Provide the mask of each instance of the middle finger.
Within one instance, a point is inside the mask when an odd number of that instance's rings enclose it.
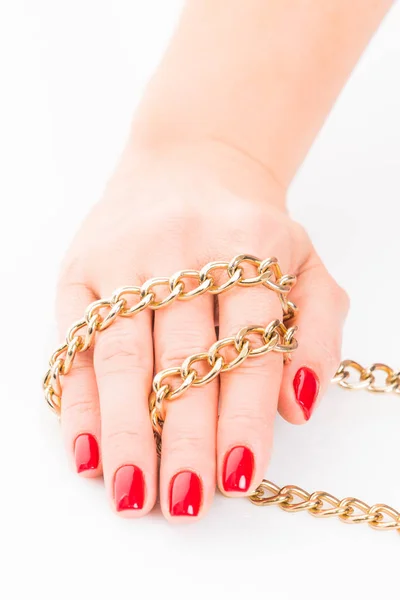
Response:
[[[166,415],[163,430],[163,438],[160,480],[160,500],[162,510],[167,519],[178,519],[184,520],[202,516],[210,505],[214,495],[216,478],[215,469],[217,404],[218,400],[218,381],[215,379],[203,387],[190,387],[183,396],[171,401],[165,401]],[[166,368],[180,366],[188,356],[206,351],[216,340],[214,321],[214,301],[211,295],[203,295],[195,300],[184,302],[175,302],[166,310],[161,310],[155,313],[154,337],[156,372]],[[198,369],[200,363],[194,363],[193,368]],[[176,389],[176,381],[172,387]]]
[[[218,478],[220,490],[229,495],[246,495],[258,485],[262,479],[269,460],[269,456],[272,444],[273,425],[276,412],[283,365],[282,355],[275,352],[269,352],[261,356],[249,357],[238,367],[221,375],[220,410],[217,445]],[[273,319],[282,319],[282,310],[277,296],[267,290],[252,287],[245,290],[238,288],[233,289],[230,293],[219,296],[220,338],[232,336],[245,326],[254,325],[267,326]],[[258,337],[254,347],[263,344]]]

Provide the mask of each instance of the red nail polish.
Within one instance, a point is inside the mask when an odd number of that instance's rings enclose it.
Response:
[[[74,449],[76,469],[78,473],[88,470],[93,470],[97,468],[99,463],[99,449],[98,444],[94,436],[90,434],[81,434],[76,439]]]
[[[238,446],[231,449],[226,456],[223,469],[223,487],[225,491],[234,492],[244,492],[248,490],[252,480],[254,468],[254,456],[251,450],[244,446]]]
[[[173,516],[197,516],[200,509],[202,498],[202,488],[200,478],[194,473],[190,471],[181,471],[174,476],[171,481],[169,497],[170,513]]]
[[[116,471],[114,482],[114,496],[116,508],[117,511],[142,509],[144,504],[144,477],[141,469],[133,465],[124,465]]]
[[[294,378],[293,384],[296,400],[302,409],[305,419],[308,420],[311,416],[319,391],[320,383],[319,385],[319,380],[315,372],[311,369],[307,367],[302,367],[297,372]]]

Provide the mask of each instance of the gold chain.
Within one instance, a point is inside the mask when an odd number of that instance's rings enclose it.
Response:
[[[377,504],[370,506],[357,498],[349,497],[340,500],[327,492],[317,491],[311,494],[303,489],[293,485],[287,485],[282,488],[267,480],[263,480],[254,493],[249,498],[252,503],[259,506],[277,505],[283,510],[290,512],[308,511],[312,515],[316,517],[337,517],[345,523],[366,523],[371,527],[378,530],[387,530],[394,529],[400,532],[400,513],[388,505],[382,504]]]
[[[122,287],[115,291],[110,298],[97,300],[87,307],[84,318],[73,324],[68,331],[65,342],[51,356],[50,365],[43,382],[46,401],[54,412],[60,416],[62,391],[61,378],[69,373],[77,354],[88,350],[93,344],[97,333],[106,329],[119,317],[132,317],[147,308],[158,310],[176,301],[186,301],[207,293],[218,295],[238,286],[245,287],[261,285],[276,293],[281,303],[283,318],[273,320],[269,324],[244,327],[233,336],[218,340],[207,351],[188,356],[180,366],[165,369],[156,374],[153,380],[153,390],[149,400],[150,415],[159,455],[161,451],[162,429],[165,417],[165,402],[173,401],[184,394],[191,386],[196,387],[204,386],[222,373],[235,369],[246,360],[274,351],[282,353],[286,363],[298,345],[295,338],[296,326],[287,327],[285,323],[296,316],[298,309],[287,297],[296,282],[296,276],[283,274],[275,257],[262,260],[250,255],[238,255],[229,262],[217,261],[208,263],[200,270],[181,270],[167,278],[151,278],[141,286]],[[282,488],[264,479],[249,499],[254,504],[263,506],[275,504],[287,512],[307,511],[314,516],[321,517],[337,516],[343,521],[349,523],[367,523],[375,529],[397,529],[400,533],[400,513],[385,504],[368,505],[362,501],[351,497],[340,500],[325,492],[318,491],[311,494],[292,484]],[[332,380],[344,388],[353,390],[364,389],[376,393],[392,392],[400,393],[400,374],[385,364],[377,363],[366,369],[353,360],[344,360],[340,364]],[[156,298],[156,286],[167,288],[167,294],[162,298]],[[225,281],[217,285],[215,281],[215,271],[226,275]],[[377,376],[379,372],[384,376],[383,382],[377,384]],[[199,374],[199,364],[203,364],[204,374]],[[137,297],[137,302],[132,304],[128,301],[133,297]],[[171,381],[178,378],[178,385],[174,387]],[[188,290],[189,282],[195,282],[195,286]],[[255,271],[245,275],[245,269]],[[233,356],[229,361],[227,353]],[[356,376],[352,378],[352,370]]]
[[[247,359],[265,354],[272,351],[284,353],[289,356],[291,351],[297,348],[297,342],[294,338],[295,327],[288,328],[278,318],[265,326],[252,326],[244,327],[234,336],[221,339],[214,343],[207,352],[195,354],[186,358],[180,367],[174,367],[162,370],[153,378],[153,390],[149,401],[151,419],[156,439],[158,453],[161,453],[161,437],[165,414],[164,401],[172,401],[181,396],[190,386],[199,387],[205,385],[222,373],[236,368]],[[233,351],[234,357],[229,361],[219,352],[223,349],[228,347]],[[200,377],[197,369],[193,368],[194,363],[205,363],[206,373]],[[180,377],[180,385],[174,389],[166,380],[172,377]],[[255,346],[247,336],[252,334],[261,338],[261,345]]]

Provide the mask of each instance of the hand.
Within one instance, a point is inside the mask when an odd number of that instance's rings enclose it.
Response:
[[[140,285],[153,276],[168,276],[181,269],[199,269],[210,260],[229,260],[241,252],[264,258],[276,256],[284,272],[299,277],[290,297],[299,307],[297,340],[300,344],[290,363],[283,367],[282,355],[272,352],[246,362],[203,388],[192,388],[181,398],[167,404],[160,472],[160,504],[166,519],[194,519],[203,516],[213,500],[216,480],[221,491],[230,496],[249,495],[262,479],[268,464],[276,409],[291,423],[304,423],[310,416],[339,364],[342,326],[348,309],[347,296],[327,272],[302,227],[291,220],[284,209],[285,193],[269,174],[232,149],[209,147],[165,151],[157,157],[127,150],[101,202],[93,209],[71,246],[61,274],[58,298],[58,318],[63,336],[70,325],[83,316],[86,306],[96,299],[107,297],[119,286]],[[158,482],[156,450],[149,416],[148,401],[154,372],[180,364],[190,354],[207,350],[216,340],[216,314],[219,321],[219,337],[227,337],[249,324],[266,324],[282,315],[277,295],[263,287],[237,288],[217,296],[206,294],[189,302],[176,302],[158,311],[145,310],[133,318],[119,318],[107,329],[97,335],[93,349],[77,355],[73,369],[63,381],[62,427],[68,453],[74,458],[78,472],[88,477],[103,475],[112,504],[121,516],[141,516],[149,512],[156,501]]]

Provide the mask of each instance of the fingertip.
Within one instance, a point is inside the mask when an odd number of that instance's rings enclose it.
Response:
[[[309,421],[316,408],[321,395],[321,389],[320,376],[316,367],[312,368],[305,365],[301,365],[297,367],[294,364],[284,375],[282,382],[278,405],[279,412],[284,419],[293,424],[304,424]]]
[[[316,372],[308,366],[301,366],[296,372],[293,381],[293,388],[295,401],[300,407],[303,413],[305,420],[309,420],[316,404],[320,389],[320,380]]]
[[[96,436],[90,433],[81,433],[75,438],[73,451],[75,470],[78,475],[85,478],[94,478],[99,477],[102,473],[99,444]]]
[[[161,503],[161,509],[163,514],[167,521],[174,524],[195,522],[202,518],[208,511],[213,499],[215,487],[204,481],[200,473],[188,468],[176,472],[170,479],[167,492],[164,491]]]
[[[116,506],[114,501],[112,499],[111,506],[113,511],[116,516],[123,519],[136,519],[141,518],[145,516],[151,512],[154,506],[150,505],[146,506],[141,509],[129,509],[119,510]]]
[[[226,497],[240,497],[247,496],[252,489],[255,472],[255,458],[253,450],[247,445],[236,445],[227,450],[223,458],[223,462],[219,471],[219,489]]]
[[[94,470],[88,470],[76,471],[79,476],[80,477],[86,479],[96,479],[102,477],[103,473],[101,467],[98,468]]]
[[[127,519],[131,519],[143,517],[152,511],[156,502],[157,496],[157,477],[152,465],[147,464],[143,464],[143,469],[136,464],[129,462],[125,462],[113,470],[105,477],[108,490],[108,494],[111,507],[116,516]]]

